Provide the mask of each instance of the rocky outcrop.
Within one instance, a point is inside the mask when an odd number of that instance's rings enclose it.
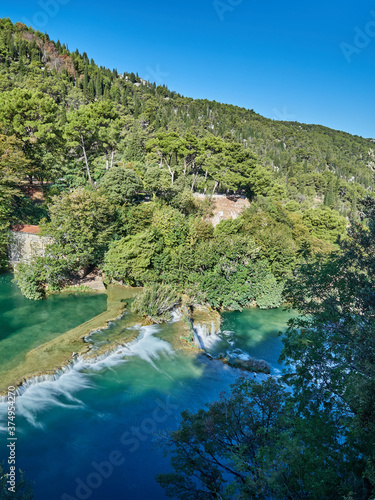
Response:
[[[247,359],[236,358],[227,356],[221,357],[218,358],[224,363],[234,368],[242,369],[241,370],[253,372],[260,373],[270,374],[271,370],[269,365],[266,361],[250,357]]]
[[[245,209],[251,206],[248,200],[245,196],[235,195],[231,196],[221,195],[213,195],[209,197],[203,194],[199,193],[195,193],[194,196],[198,199],[202,200],[207,198],[211,200],[212,210],[212,217],[208,220],[215,226],[223,220],[232,219],[236,219]]]

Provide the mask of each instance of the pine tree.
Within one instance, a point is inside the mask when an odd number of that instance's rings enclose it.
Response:
[[[83,89],[84,95],[87,96],[88,92],[88,85],[89,81],[88,72],[88,65],[86,62],[84,69]]]
[[[328,207],[332,207],[334,205],[335,201],[334,191],[333,187],[333,183],[334,182],[330,181],[326,189],[324,197],[324,206]]]

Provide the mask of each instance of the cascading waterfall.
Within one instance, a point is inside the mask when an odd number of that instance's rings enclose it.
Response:
[[[179,334],[186,331],[186,325],[177,323],[180,315],[176,310],[168,324],[131,327],[139,319],[129,311],[106,328],[94,331],[84,339],[91,347],[89,355],[71,357],[69,364],[51,375],[44,375],[27,381],[18,389],[16,402],[17,466],[24,471],[26,479],[33,483],[35,498],[46,500],[53,498],[82,498],[83,490],[76,485],[78,480],[92,490],[90,498],[124,498],[165,500],[165,495],[154,481],[155,474],[168,470],[168,462],[155,447],[154,434],[177,428],[182,410],[194,412],[204,407],[206,403],[217,400],[222,391],[227,391],[242,372],[218,360],[210,360],[198,351],[187,349],[173,349],[169,341],[178,342]],[[204,347],[213,357],[226,356],[253,356],[266,359],[272,366],[273,373],[282,367],[276,363],[282,346],[277,332],[285,328],[288,313],[280,311],[262,311],[253,309],[222,314],[223,324],[220,332],[217,317],[213,326],[211,315],[196,313],[195,339],[199,347]],[[123,457],[124,466],[114,467],[110,478],[101,477],[97,487],[93,488],[91,480],[98,471],[94,464],[106,463],[114,450]],[[7,405],[4,397],[0,406],[0,429],[1,439],[7,434],[6,421]],[[28,325],[22,336],[38,334],[40,320],[28,312],[23,317],[36,324],[35,329]],[[0,447],[0,462],[7,462],[6,447]],[[249,373],[250,378],[264,380],[267,375]],[[20,337],[9,335],[9,339],[18,347]],[[3,295],[9,297],[9,279]],[[10,358],[11,350],[7,349],[2,359]],[[19,308],[12,313],[20,321]],[[87,307],[86,297],[82,296],[83,309]],[[65,312],[59,316],[64,324]],[[53,309],[54,321],[59,321]],[[48,332],[41,340],[48,339]]]
[[[51,406],[80,406],[84,403],[73,395],[84,389],[93,389],[95,385],[91,378],[93,374],[106,369],[112,369],[119,364],[127,362],[132,357],[137,357],[147,362],[158,370],[153,360],[163,355],[172,356],[174,352],[172,346],[165,341],[153,335],[159,331],[158,325],[144,326],[137,325],[127,329],[134,329],[140,332],[136,339],[126,344],[117,347],[99,356],[91,358],[80,356],[74,357],[69,364],[58,370],[53,374],[48,374],[34,377],[29,379],[16,389],[17,405],[17,413],[22,415],[35,427],[44,427],[37,419],[37,413],[41,412]],[[4,423],[7,410],[6,397],[1,397],[0,402],[0,421]],[[0,427],[0,431],[5,430]]]
[[[221,340],[221,337],[217,334],[221,331],[216,332],[215,325],[212,320],[210,328],[207,324],[198,324],[194,325],[193,329],[194,333],[194,340],[197,346],[204,350],[206,350],[213,347],[215,343]]]

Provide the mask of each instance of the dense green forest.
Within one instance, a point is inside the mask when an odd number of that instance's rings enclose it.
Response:
[[[74,276],[81,276],[95,268],[103,272],[106,280],[146,286],[166,285],[198,302],[217,308],[240,309],[255,302],[261,307],[280,306],[284,281],[305,257],[330,252],[345,234],[349,218],[356,219],[358,199],[372,194],[374,158],[371,140],[319,126],[268,120],[250,110],[210,101],[187,98],[130,73],[123,74],[98,66],[84,53],[70,52],[67,46],[21,24],[3,18],[0,22],[0,190],[1,264],[6,267],[7,228],[14,223],[40,224],[44,234],[52,238],[44,257],[36,257],[30,265],[19,265],[17,272],[22,291],[30,298],[41,298],[48,292],[60,289]],[[252,205],[235,220],[226,220],[214,227],[209,220],[212,208],[211,194],[247,196]],[[42,188],[40,200],[32,196],[35,183]],[[205,200],[198,200],[195,193],[206,193]]]

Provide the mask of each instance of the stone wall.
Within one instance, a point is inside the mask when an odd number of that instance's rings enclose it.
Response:
[[[36,255],[43,256],[45,251],[45,248],[48,242],[49,238],[29,233],[11,231],[9,239],[8,252],[10,266],[14,266],[18,263],[28,261],[31,257]]]

